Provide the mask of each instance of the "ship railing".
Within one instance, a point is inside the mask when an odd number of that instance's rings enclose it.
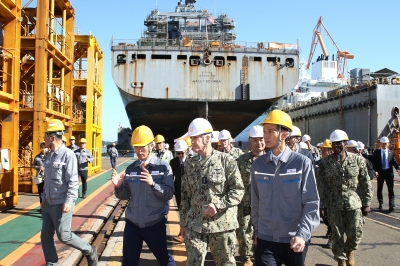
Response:
[[[67,30],[63,26],[55,16],[49,12],[49,21],[50,23],[46,26],[48,27],[49,41],[51,43],[60,51],[66,55],[69,59],[73,59],[73,49],[67,44],[72,43],[72,38],[70,34],[65,31]]]
[[[48,81],[47,92],[47,103],[46,107],[51,110],[67,115],[68,115],[68,111],[70,107],[70,105],[71,97],[69,93],[65,91],[58,85],[53,84],[49,82]]]
[[[182,40],[176,39],[143,38],[139,39],[113,39],[112,46],[139,47],[196,47],[201,46],[205,47],[208,46],[215,47],[252,49],[256,49],[260,50],[264,49],[269,50],[294,50],[298,51],[300,47],[296,44],[291,44],[271,42],[255,42],[239,41],[235,40],[234,36],[232,34],[232,38],[225,38],[212,40],[205,37],[207,36],[198,32],[193,32],[193,34],[191,37],[187,37]]]
[[[72,111],[72,123],[77,124],[83,124],[84,122],[84,117],[83,110],[77,108],[73,108]]]

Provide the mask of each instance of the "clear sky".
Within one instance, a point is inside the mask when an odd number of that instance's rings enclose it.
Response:
[[[202,10],[206,9],[213,14],[227,13],[235,21],[236,27],[237,41],[244,42],[268,42],[299,43],[301,48],[301,56],[308,60],[313,30],[317,23],[319,16],[323,16],[323,22],[338,45],[340,49],[354,54],[355,58],[348,61],[349,69],[358,68],[368,68],[372,71],[376,71],[386,67],[400,73],[400,0],[382,0],[378,1],[366,0],[361,1],[355,0],[289,0],[285,1],[255,0],[240,1],[236,0],[197,0],[196,7]],[[129,40],[138,39],[145,27],[143,23],[150,11],[158,6],[159,11],[173,11],[177,4],[178,0],[149,0],[145,1],[131,0],[69,0],[76,11],[75,24],[81,34],[91,34],[95,36],[105,54],[104,78],[103,117],[103,140],[110,141],[117,140],[117,132],[118,126],[130,127],[128,119],[118,91],[111,76],[111,55],[110,46],[111,38]],[[329,55],[336,54],[336,49],[324,31],[323,36]],[[322,52],[318,45],[313,60]],[[36,6],[35,1],[29,6]],[[24,0],[23,5],[28,1]]]

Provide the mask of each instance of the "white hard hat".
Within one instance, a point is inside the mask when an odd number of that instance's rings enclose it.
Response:
[[[308,150],[308,145],[306,143],[302,142],[299,143],[299,144],[302,149],[304,149]]]
[[[318,143],[316,146],[317,147],[321,147],[322,145],[322,143]]]
[[[190,124],[188,130],[188,135],[189,137],[196,136],[209,133],[212,133],[213,129],[209,121],[203,118],[195,118]]]
[[[212,134],[211,143],[217,143],[218,141],[219,131],[213,131]]]
[[[301,133],[300,129],[296,126],[292,126],[292,132],[290,134],[291,138],[293,136],[301,137],[302,134]]]
[[[311,140],[311,137],[310,136],[306,134],[306,136],[305,134],[302,138],[302,142],[305,142]]]
[[[175,151],[186,151],[188,148],[188,146],[185,140],[179,140],[175,143],[174,148],[175,146]]]
[[[357,141],[359,151],[360,150],[361,150],[365,149],[365,145],[360,141]]]
[[[349,140],[347,143],[346,147],[358,147],[358,143],[354,140]]]
[[[248,136],[254,138],[263,138],[263,127],[259,125],[256,125],[252,127],[249,131]]]
[[[386,137],[382,137],[380,140],[381,143],[389,143],[389,139]]]
[[[220,140],[224,140],[231,139],[231,135],[229,131],[224,129],[225,130],[220,131],[219,136],[218,134],[218,139]]]
[[[345,140],[349,140],[347,133],[342,130],[337,129],[333,131],[330,136],[330,141],[332,142],[336,142]]]
[[[167,142],[165,145],[166,150],[167,149],[169,148],[169,144]]]

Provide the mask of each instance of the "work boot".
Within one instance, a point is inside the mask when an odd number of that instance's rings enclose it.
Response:
[[[93,246],[90,247],[92,248],[91,251],[87,254],[85,255],[87,260],[88,266],[96,266],[98,263],[97,251],[97,247]]]
[[[240,265],[244,266],[253,266],[253,261],[252,263],[251,258],[247,257],[249,258],[245,258],[244,262]]]
[[[344,260],[340,260],[339,262],[338,260],[338,266],[346,266],[346,264]]]
[[[347,258],[346,263],[347,266],[354,266],[355,264],[355,256],[354,251],[351,251],[347,250],[346,253]]]

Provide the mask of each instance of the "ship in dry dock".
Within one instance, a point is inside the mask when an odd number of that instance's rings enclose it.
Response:
[[[145,123],[157,134],[163,134],[167,140],[172,140],[188,131],[186,126],[196,117],[206,117],[218,130],[228,128],[234,136],[258,116],[265,111],[283,95],[291,91],[298,81],[299,71],[299,51],[296,44],[257,42],[239,42],[234,32],[235,23],[227,14],[215,15],[205,10],[198,11],[193,0],[180,1],[173,12],[165,12],[155,9],[147,17],[144,22],[146,29],[139,40],[123,41],[113,40],[112,51],[112,75],[121,95],[132,129]]]

